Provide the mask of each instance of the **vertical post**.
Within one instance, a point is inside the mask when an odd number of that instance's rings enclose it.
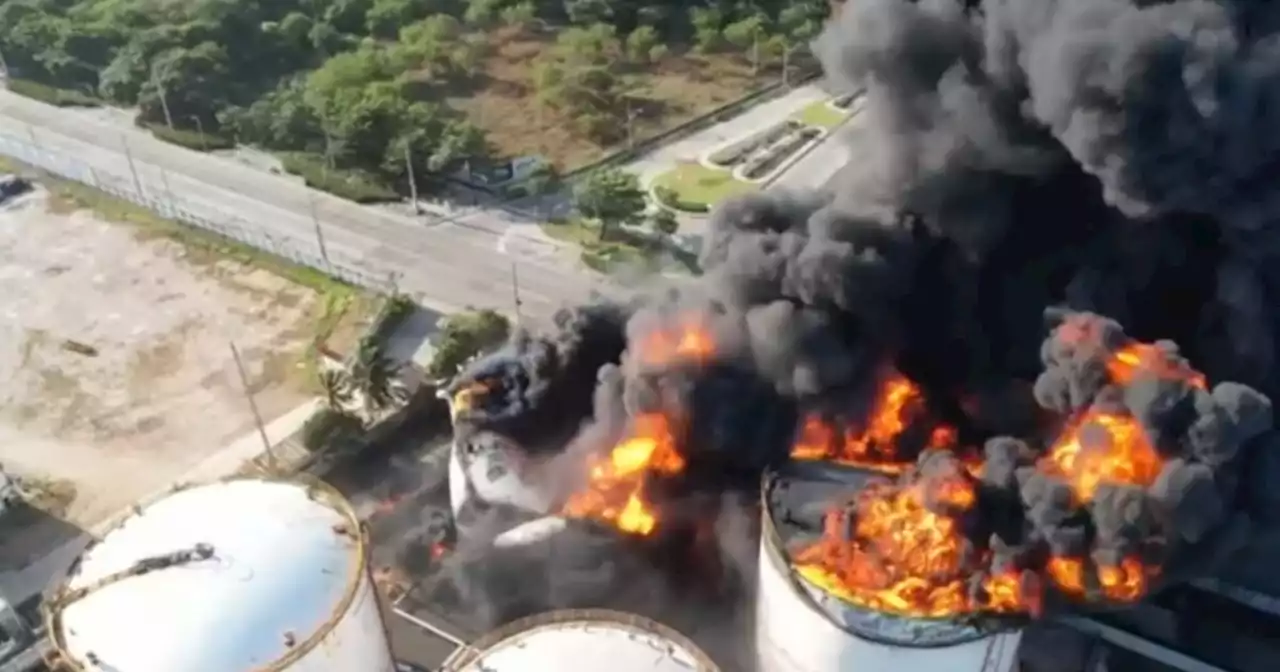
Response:
[[[333,145],[332,136],[328,128],[322,123],[322,129],[325,136],[325,162],[328,170],[333,170],[336,168],[333,153]]]
[[[156,89],[161,102],[163,113],[165,117],[166,124],[170,130],[174,130],[174,123],[167,100],[167,94],[164,87],[158,78],[155,66],[151,66],[151,80],[152,84]]]
[[[628,147],[630,149],[634,149],[635,143],[634,128],[635,112],[633,108],[631,97],[626,97],[626,108]]]
[[[405,160],[410,196],[415,214],[423,214],[420,206],[415,173],[413,166],[411,148],[410,142],[406,141],[405,146]]]
[[[233,341],[229,341],[229,345],[240,380],[244,394],[252,414],[264,448],[264,454],[268,460],[271,471],[276,472],[280,466],[277,461],[269,438],[267,434],[258,408],[254,399],[250,383],[239,352]]]
[[[760,66],[760,56],[759,31],[757,31],[753,34],[752,51],[752,74],[754,75],[758,74]]]
[[[0,51],[0,73],[2,73],[7,81],[9,73],[7,62],[4,57],[2,51]]]
[[[121,134],[124,152],[127,160],[139,199],[145,199],[145,193],[138,173],[137,168],[131,153],[126,135]]]
[[[783,48],[782,67],[782,84],[783,88],[789,88],[789,65],[790,57],[793,47],[789,45]]]
[[[168,207],[170,217],[174,217],[177,211],[174,197],[169,180],[168,171],[161,168],[161,173],[162,181],[165,191]]]
[[[321,224],[318,214],[314,193],[309,187],[307,191],[309,207],[320,253],[326,265],[332,266],[327,250],[327,246],[325,241]]]
[[[207,140],[201,119],[198,115],[191,115],[191,118],[194,120],[197,127],[200,138],[201,146],[202,151],[208,152],[208,147]]]
[[[514,258],[511,263],[511,273],[513,297],[513,304],[518,326],[523,322],[521,306],[522,302],[520,298],[518,278],[517,264]]]

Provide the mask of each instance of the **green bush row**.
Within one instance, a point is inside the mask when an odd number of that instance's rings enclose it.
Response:
[[[662,204],[674,209],[694,213],[706,213],[710,211],[710,207],[706,204],[700,202],[688,201],[681,199],[677,191],[671,188],[663,186],[658,186],[654,188],[654,193],[658,201]]]
[[[344,169],[330,170],[321,157],[298,153],[282,155],[283,168],[289,173],[302,177],[307,185],[345,199],[360,203],[378,203],[398,200],[398,195],[390,189],[382,185],[374,177],[360,171]]]
[[[29,80],[15,79],[8,79],[8,90],[20,95],[53,105],[61,107],[94,107],[100,105],[100,100],[93,96],[82,91],[62,89]]]
[[[235,143],[232,139],[216,134],[202,133],[197,130],[192,130],[180,128],[171,129],[165,124],[146,124],[143,126],[150,131],[153,136],[163,141],[197,151],[209,151],[235,149]]]

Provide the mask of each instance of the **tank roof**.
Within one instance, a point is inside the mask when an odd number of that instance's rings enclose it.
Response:
[[[545,614],[516,622],[484,638],[445,663],[444,672],[559,672],[564,669],[605,670],[612,672],[717,672],[717,668],[697,646],[674,631],[642,617],[601,610],[583,610]]]
[[[351,603],[364,565],[364,543],[358,520],[342,497],[326,486],[253,479],[220,482],[177,491],[128,516],[81,556],[50,603],[50,632],[63,655],[93,670],[213,672],[272,669],[271,664],[302,654],[337,621]]]

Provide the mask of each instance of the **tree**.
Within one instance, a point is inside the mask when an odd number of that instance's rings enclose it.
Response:
[[[605,240],[609,232],[618,226],[635,223],[641,219],[647,206],[644,193],[635,174],[617,169],[605,169],[592,172],[574,187],[574,206],[580,214],[598,222],[600,241]]]
[[[655,232],[667,236],[672,236],[679,230],[679,223],[675,214],[664,207],[656,210],[650,217],[650,224]]]
[[[667,52],[666,44],[662,44],[656,29],[648,25],[641,25],[631,32],[626,39],[626,50],[628,59],[635,63],[642,64],[651,64],[663,58]]]
[[[366,338],[361,341],[350,374],[353,391],[359,394],[367,418],[372,419],[378,412],[386,409],[402,399],[402,388],[399,383],[398,376],[401,366],[386,354],[384,347],[374,339]]]
[[[343,370],[325,368],[318,373],[317,378],[326,407],[336,411],[342,411],[351,402],[351,382],[347,374]]]
[[[503,343],[510,337],[511,323],[505,316],[491,309],[469,311],[449,316],[434,341],[435,353],[428,369],[428,375],[437,380],[447,380],[456,376],[464,365],[474,357]]]
[[[767,36],[765,29],[767,18],[760,14],[755,14],[734,22],[724,28],[723,33],[724,39],[735,47],[749,53],[749,57],[753,67],[753,72],[758,71],[760,64],[759,50],[762,42]]]
[[[302,443],[310,451],[319,452],[354,441],[360,437],[365,426],[360,418],[349,412],[325,407],[318,410],[304,423],[302,430]]]
[[[625,127],[623,123],[627,104],[626,95],[631,84],[620,69],[623,57],[621,45],[612,26],[597,24],[587,28],[569,28],[559,35],[555,46],[536,66],[534,75],[539,97],[543,102],[568,114],[578,130],[602,143],[619,138]]]
[[[563,179],[554,165],[547,162],[540,162],[525,179],[524,186],[527,193],[532,196],[543,196],[555,193],[563,188]]]
[[[503,24],[523,29],[532,25],[536,18],[537,14],[536,6],[531,2],[527,0],[504,8],[500,11],[500,18]]]
[[[706,52],[715,51],[721,44],[723,39],[722,30],[725,19],[724,12],[717,7],[694,7],[689,10],[690,23],[694,29],[694,39],[696,47],[701,51]]]

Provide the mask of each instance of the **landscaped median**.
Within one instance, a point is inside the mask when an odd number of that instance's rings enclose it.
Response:
[[[543,223],[542,231],[552,238],[581,248],[581,260],[587,266],[601,273],[611,273],[629,269],[653,272],[674,269],[697,272],[697,262],[695,256],[663,241],[655,236],[651,237],[624,227],[609,228],[602,238],[600,225],[586,218],[577,217]]]
[[[824,129],[832,129],[843,123],[848,117],[851,112],[835,108],[829,100],[823,99],[812,103],[803,108],[793,116],[794,119],[808,125]]]
[[[661,204],[676,210],[692,213],[706,213],[718,202],[727,198],[756,191],[758,186],[733,177],[731,169],[714,168],[698,163],[691,162],[682,164],[654,179],[652,186],[654,196]]]

